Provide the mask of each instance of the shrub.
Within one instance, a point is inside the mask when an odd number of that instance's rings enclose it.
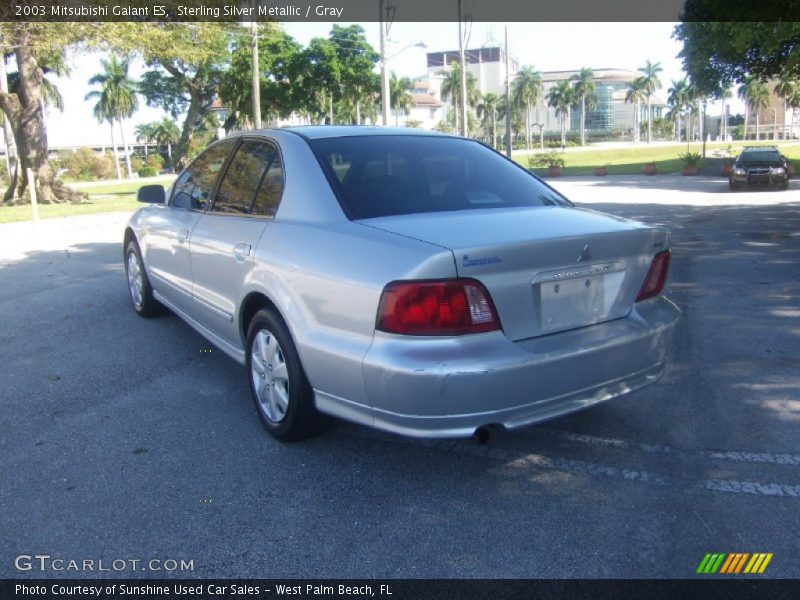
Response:
[[[529,158],[529,168],[556,167],[564,168],[565,164],[565,160],[562,153],[552,151],[545,153],[536,153]]]
[[[137,171],[139,177],[152,177],[157,175],[159,171],[155,167],[149,166],[144,166]]]
[[[146,159],[145,163],[147,167],[152,167],[158,172],[162,171],[164,164],[164,158],[160,154],[154,153],[150,153]]]
[[[87,181],[112,178],[115,174],[115,171],[112,157],[107,152],[105,156],[99,155],[93,150],[89,148],[80,148],[74,151],[63,151],[59,152],[55,162],[58,166],[66,171],[66,175],[73,179],[81,181]]]
[[[679,155],[678,154],[678,158],[684,161],[685,165],[691,167],[697,167],[701,164],[702,160],[702,154],[695,152],[687,152]]]

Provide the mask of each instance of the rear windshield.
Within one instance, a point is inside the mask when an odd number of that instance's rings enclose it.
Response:
[[[779,153],[776,151],[752,151],[748,152],[743,152],[739,160],[751,162],[780,162],[781,158]]]
[[[361,219],[413,213],[553,205],[570,206],[570,202],[523,169],[495,152],[474,141],[454,138],[427,136],[356,136],[352,137],[315,139],[309,141],[350,219]]]

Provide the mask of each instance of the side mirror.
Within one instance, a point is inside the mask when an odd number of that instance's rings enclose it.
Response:
[[[160,185],[147,185],[140,187],[137,193],[137,201],[140,202],[154,204],[165,204],[166,198],[164,187]]]

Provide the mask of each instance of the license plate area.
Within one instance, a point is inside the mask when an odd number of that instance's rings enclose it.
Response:
[[[604,276],[600,275],[540,284],[540,299],[542,323],[544,329],[551,330],[577,326],[599,320],[604,316]]]
[[[541,273],[533,280],[539,312],[541,331],[548,332],[568,329],[597,323],[612,317],[613,308],[618,297],[624,277],[624,268],[620,265],[594,265],[568,271]]]

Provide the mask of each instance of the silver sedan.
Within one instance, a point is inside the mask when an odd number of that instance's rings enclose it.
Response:
[[[198,156],[166,191],[160,186],[141,187],[138,200],[148,203],[131,217],[124,234],[124,254],[132,307],[144,317],[167,307],[245,368],[253,399],[268,432],[284,441],[303,439],[323,430],[332,416],[400,434],[421,437],[484,437],[491,426],[515,429],[578,410],[654,383],[663,372],[678,309],[662,295],[670,260],[669,231],[579,208],[526,170],[476,141],[419,131],[358,127],[306,127],[243,133],[218,141]]]

